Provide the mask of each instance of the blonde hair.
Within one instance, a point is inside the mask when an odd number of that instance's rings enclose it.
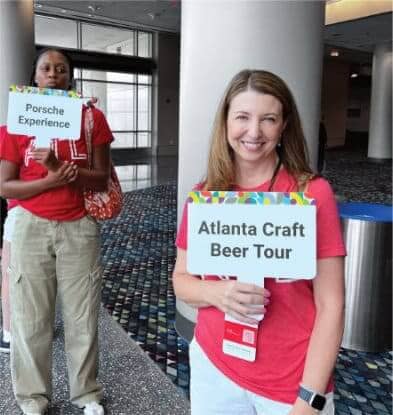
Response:
[[[240,93],[249,90],[271,95],[278,99],[282,105],[283,111],[283,119],[286,124],[282,135],[280,148],[278,154],[282,164],[288,172],[298,181],[299,187],[315,176],[309,165],[309,158],[306,143],[297,108],[293,97],[289,89],[283,80],[273,73],[262,70],[242,70],[232,79],[225,92],[217,111],[212,133],[207,172],[204,188],[211,190],[231,190],[235,184],[235,174],[234,153],[227,140],[227,120],[229,108],[232,99]]]

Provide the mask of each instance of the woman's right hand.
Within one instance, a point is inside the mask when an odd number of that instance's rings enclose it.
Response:
[[[256,316],[266,314],[266,307],[270,302],[270,292],[266,289],[254,284],[246,283],[235,280],[225,280],[223,281],[213,281],[209,288],[211,298],[210,299],[211,304],[238,320],[245,323],[252,324],[258,324],[259,320]]]
[[[270,292],[266,289],[255,284],[247,283],[236,280],[212,280],[200,279],[198,276],[189,274],[187,270],[187,251],[178,247],[176,263],[173,274],[173,285],[175,292],[177,298],[194,307],[206,307],[213,306],[225,313],[242,322],[250,324],[257,324],[260,320],[259,316],[265,314],[266,308],[270,301]]]
[[[78,175],[78,169],[76,165],[72,163],[65,161],[61,165],[58,169],[54,171],[48,170],[48,173],[46,177],[47,184],[49,188],[53,188],[63,186],[69,184],[73,182],[77,179]]]

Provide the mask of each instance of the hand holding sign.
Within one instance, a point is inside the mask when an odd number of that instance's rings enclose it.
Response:
[[[47,182],[50,188],[55,188],[61,186],[66,185],[75,181],[78,177],[78,173],[77,166],[72,163],[66,161],[60,165],[57,170],[51,171],[53,170],[48,170],[48,173],[45,179]]]
[[[36,148],[31,152],[31,157],[37,162],[41,164],[47,168],[48,170],[55,171],[59,168],[61,164],[59,160],[57,158],[55,154],[52,149],[46,148]]]
[[[257,285],[243,282],[236,280],[225,280],[221,281],[214,281],[210,287],[211,291],[210,295],[213,303],[217,308],[239,321],[250,324],[258,324],[258,320],[257,315],[263,315],[265,312],[265,306],[269,304],[270,292],[267,290]]]

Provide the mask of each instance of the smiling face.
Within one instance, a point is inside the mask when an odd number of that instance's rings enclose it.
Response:
[[[69,87],[71,77],[69,64],[65,56],[56,51],[48,51],[39,58],[36,66],[35,77],[35,81],[38,87],[62,89],[66,91]]]
[[[264,94],[248,89],[235,96],[230,103],[227,118],[227,139],[230,146],[233,150],[237,164],[244,162],[259,164],[276,157],[276,147],[280,140],[281,135],[285,127],[285,122],[283,118],[282,105],[280,101],[272,95]]]

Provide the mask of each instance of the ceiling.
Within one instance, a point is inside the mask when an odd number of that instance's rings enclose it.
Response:
[[[153,30],[176,32],[180,32],[180,14],[181,4],[180,0],[149,0],[141,1],[137,0],[107,1],[102,0],[98,1],[44,0],[34,0],[35,12],[44,12],[71,17],[79,17],[109,23],[118,23],[138,28],[142,27]]]
[[[378,44],[392,41],[392,13],[384,13],[384,14],[369,16],[370,17],[325,26],[325,43],[338,46],[341,46],[348,49],[357,50],[371,53],[375,45]]]
[[[158,31],[180,32],[181,0],[157,0],[141,1],[137,0],[125,1],[97,1],[45,0],[34,0],[36,12],[43,12],[67,17],[77,17],[85,19],[109,23],[113,23]],[[392,38],[392,12],[334,24],[325,26],[325,55],[329,56],[332,49],[339,49],[340,53],[339,60],[363,64],[370,63],[372,58],[372,52],[374,45],[384,42],[389,42]]]
[[[363,18],[325,26],[324,38],[325,44],[325,58],[354,64],[354,70],[364,76],[371,76],[372,53],[375,46],[379,44],[392,41],[392,13],[383,13],[385,14],[374,15]],[[340,55],[336,57],[331,57],[332,51],[337,51]]]

